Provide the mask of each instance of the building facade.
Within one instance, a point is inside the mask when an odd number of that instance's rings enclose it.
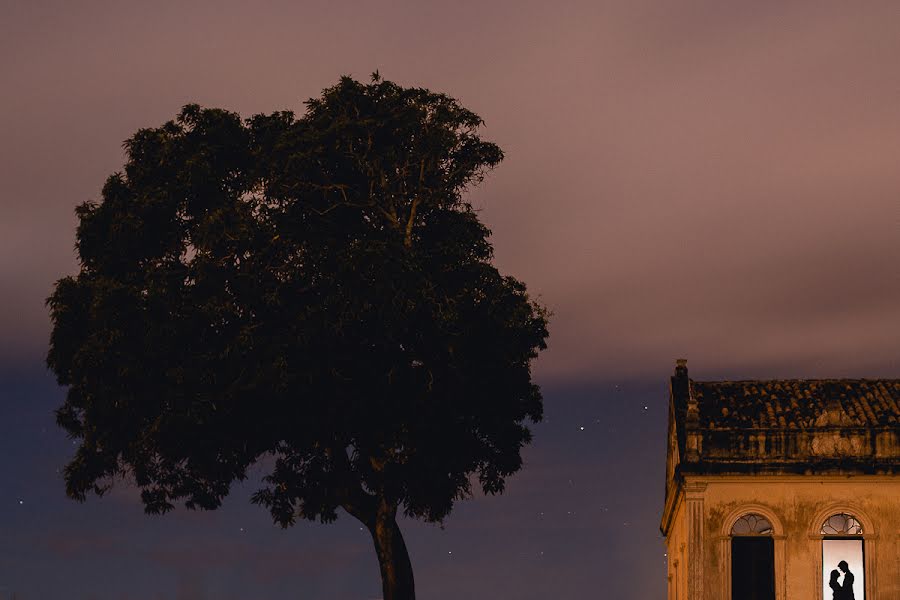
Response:
[[[689,379],[686,362],[680,360],[671,379],[665,501],[661,527],[668,552],[668,600],[900,600],[900,380],[803,380],[700,382]]]

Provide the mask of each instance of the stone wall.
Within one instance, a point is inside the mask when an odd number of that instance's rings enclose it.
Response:
[[[819,532],[823,521],[832,514],[846,512],[855,515],[864,526],[867,600],[897,600],[900,596],[900,475],[782,475],[733,475],[687,476],[673,508],[673,519],[667,541],[672,576],[672,554],[679,558],[683,548],[687,559],[691,554],[691,521],[699,517],[702,534],[699,551],[702,557],[697,582],[688,578],[688,594],[668,592],[670,600],[730,600],[730,527],[736,519],[748,512],[760,513],[770,519],[775,529],[776,576],[777,600],[822,600],[822,537]]]
[[[727,429],[688,431],[688,437],[697,439],[698,452],[693,461],[689,458],[682,468],[686,470],[720,470],[747,465],[757,469],[782,465],[789,469],[793,463],[803,470],[814,468],[819,464],[826,465],[831,469],[837,461],[858,470],[870,471],[894,471],[900,463],[900,431],[896,428],[872,428],[826,427],[804,430]]]

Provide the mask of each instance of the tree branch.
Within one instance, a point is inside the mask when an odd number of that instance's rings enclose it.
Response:
[[[416,196],[413,200],[410,211],[409,217],[406,224],[405,233],[404,244],[407,248],[411,247],[412,239],[412,231],[418,205],[420,204],[420,198]]]
[[[333,446],[326,448],[326,454],[331,457],[336,473],[340,476],[341,486],[336,489],[335,495],[342,508],[361,522],[371,529],[374,525],[377,514],[377,499],[364,491],[358,479],[355,475],[344,448]]]

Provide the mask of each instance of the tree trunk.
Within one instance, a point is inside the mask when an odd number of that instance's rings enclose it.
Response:
[[[414,580],[412,568],[408,552],[396,519],[396,507],[389,506],[382,500],[379,504],[376,518],[374,524],[370,528],[378,558],[382,577],[383,591],[383,600],[415,600]]]

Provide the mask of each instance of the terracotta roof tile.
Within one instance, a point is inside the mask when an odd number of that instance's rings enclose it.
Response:
[[[732,428],[794,429],[814,427],[830,402],[837,402],[845,414],[860,427],[885,426],[900,426],[900,380],[833,379],[829,380],[793,380],[702,382],[690,380],[691,395],[698,401],[701,427],[711,429]]]

